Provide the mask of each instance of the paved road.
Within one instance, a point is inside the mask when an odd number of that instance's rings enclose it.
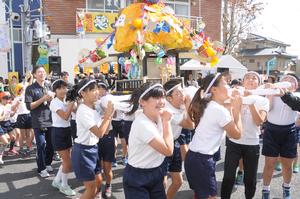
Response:
[[[34,155],[30,159],[22,160],[16,157],[6,157],[5,165],[0,168],[0,199],[21,199],[26,198],[57,199],[64,199],[68,198],[59,193],[58,191],[51,187],[51,183],[60,164],[59,162],[53,162],[53,166],[55,170],[50,178],[42,179],[36,175],[36,165]],[[124,196],[122,186],[122,174],[123,166],[119,166],[114,169],[113,192],[114,196],[111,198],[120,199],[124,199]],[[272,193],[271,198],[276,199],[282,198],[282,191],[281,187],[282,179],[280,172],[275,172],[272,182],[271,189]],[[292,192],[293,199],[300,199],[300,174],[293,175]],[[261,155],[259,165],[257,190],[255,198],[257,199],[261,198],[262,176],[263,163],[264,159]],[[185,180],[183,185],[176,197],[176,199],[187,199],[192,198],[192,193],[188,187],[187,181]],[[223,166],[224,164],[223,159],[217,164],[217,174],[218,186],[220,187],[223,174]],[[82,192],[83,188],[82,184],[76,181],[73,174],[69,183],[78,193]],[[232,198],[235,199],[243,199],[243,186],[238,186],[234,191]],[[222,157],[224,158],[224,146],[222,151],[223,151]]]

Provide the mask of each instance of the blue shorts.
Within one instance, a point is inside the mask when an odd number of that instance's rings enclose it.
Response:
[[[158,167],[149,169],[143,169],[132,167],[131,165],[127,164],[124,170],[123,175],[123,184],[125,196],[126,199],[166,199],[166,194],[165,189],[163,183],[165,171],[165,163],[162,163],[162,165]]]
[[[127,146],[128,145],[128,141],[131,128],[131,126],[133,122],[134,121],[128,121],[124,120],[123,123],[123,131],[124,137],[126,141]]]
[[[264,156],[271,157],[279,157],[289,158],[291,159],[296,157],[297,155],[297,149],[298,137],[296,129],[294,124],[283,126],[275,125],[271,123],[267,122],[265,125],[265,129],[263,137],[263,144],[262,153]]]
[[[1,126],[0,127],[0,136],[4,135],[5,133]]]
[[[2,121],[1,120],[0,125],[2,128],[4,132],[4,134],[10,133],[14,129],[10,121]]]
[[[166,158],[168,170],[170,172],[181,172],[182,170],[182,160],[181,155],[180,146],[175,146],[176,144],[174,143],[174,148],[173,155],[169,157]]]
[[[55,151],[59,151],[68,149],[72,147],[72,140],[71,133],[71,129],[70,127],[62,128],[54,127],[52,128],[51,129],[51,137],[53,148]]]
[[[118,137],[120,138],[124,138],[123,127],[123,121],[112,121],[112,125],[114,134],[114,136],[118,138]]]
[[[180,135],[178,139],[177,139],[180,145],[187,145],[191,142],[192,138],[192,134],[191,130],[187,129],[185,129],[183,128]]]
[[[101,172],[100,163],[99,165],[98,156],[98,149],[97,145],[91,146],[83,145],[76,143],[75,143],[72,150],[72,154],[71,157],[73,170],[77,179],[80,181],[90,181],[95,180],[95,175]]]
[[[16,127],[20,129],[30,129],[32,128],[31,115],[29,114],[20,114],[22,115],[18,115],[17,120]]]
[[[216,163],[214,160],[212,155],[207,155],[199,153],[194,152],[189,150],[187,153],[185,161],[185,169],[186,175],[190,188],[195,191],[196,197],[198,199],[205,199],[211,197],[217,196],[217,183],[216,179],[215,170]]]
[[[214,161],[216,162],[220,160],[221,160],[221,146],[218,150],[213,156]]]
[[[76,120],[71,120],[70,125],[71,123],[71,134],[73,141],[76,137],[77,139],[77,131]]]
[[[115,156],[115,140],[114,133],[115,132],[111,131],[106,135],[104,135],[100,140],[99,138],[98,146],[98,150],[99,160],[102,160],[106,162],[114,162],[116,161]]]

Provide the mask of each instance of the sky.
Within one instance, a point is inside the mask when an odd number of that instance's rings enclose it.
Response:
[[[298,58],[300,58],[300,0],[261,0],[264,4],[264,9],[261,14],[256,20],[256,24],[253,32],[257,34],[279,40],[292,46],[287,49],[287,52],[293,55],[298,55]]]

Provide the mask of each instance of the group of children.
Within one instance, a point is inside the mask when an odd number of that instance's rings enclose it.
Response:
[[[107,85],[103,82],[86,78],[81,80],[76,86],[76,97],[71,100],[66,98],[68,90],[68,84],[62,79],[55,80],[50,87],[53,94],[45,92],[40,97],[30,98],[30,90],[26,91],[26,97],[24,87],[18,89],[16,99],[8,107],[5,95],[1,97],[0,118],[1,129],[0,134],[0,154],[9,142],[17,139],[14,132],[11,128],[14,124],[13,117],[16,113],[15,125],[21,132],[22,147],[24,140],[29,150],[32,142],[32,124],[34,129],[37,146],[39,172],[50,171],[50,162],[45,156],[53,150],[57,151],[62,159],[62,163],[52,183],[53,186],[66,195],[71,196],[76,194],[68,184],[68,174],[73,171],[77,179],[83,182],[85,189],[80,198],[85,199],[106,197],[111,198],[112,163],[116,161],[116,137],[121,138],[122,148],[122,160],[126,166],[123,172],[123,183],[125,198],[132,199],[173,199],[183,183],[182,165],[184,161],[185,173],[190,187],[194,192],[194,197],[198,199],[213,199],[217,197],[217,184],[215,170],[223,139],[226,137],[226,146],[224,170],[224,175],[221,188],[221,199],[230,199],[235,181],[237,166],[243,167],[243,180],[245,187],[245,198],[249,199],[254,197],[256,190],[257,171],[260,152],[260,137],[262,124],[264,129],[262,153],[265,157],[262,198],[270,199],[270,185],[276,161],[280,162],[282,166],[283,184],[283,198],[291,199],[290,187],[293,162],[297,155],[298,134],[295,127],[298,116],[297,110],[291,105],[296,103],[293,97],[298,86],[298,80],[292,75],[285,76],[281,81],[290,82],[291,86],[288,91],[280,88],[280,94],[269,96],[252,95],[251,91],[261,87],[262,81],[258,73],[250,71],[243,78],[244,93],[229,87],[225,78],[220,73],[207,75],[202,82],[202,87],[198,89],[194,96],[190,96],[184,91],[182,83],[175,80],[170,80],[163,85],[150,83],[146,83],[132,93],[128,102],[128,111],[115,110],[112,98]],[[45,126],[39,129],[34,126],[34,121],[30,122],[32,117],[45,119],[45,115],[33,116],[34,109],[37,115],[40,105],[51,112],[51,126]],[[45,136],[44,140],[51,139],[51,149],[47,145],[48,141],[39,144],[40,136]],[[102,194],[102,170],[106,181],[105,188]],[[274,84],[265,84],[265,88],[276,88]],[[246,97],[252,103],[244,103]],[[169,176],[172,184],[167,184]]]

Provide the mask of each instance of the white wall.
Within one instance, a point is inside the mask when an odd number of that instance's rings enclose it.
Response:
[[[0,76],[5,77],[3,78],[7,78],[8,74],[8,72],[7,53],[3,52],[0,52]],[[0,24],[6,23],[5,22],[5,6],[4,2],[0,0]]]
[[[62,38],[64,39],[59,39],[59,55],[61,56],[62,66],[62,71],[67,71],[70,75],[70,80],[74,80],[73,79],[75,75],[74,72],[74,66],[78,64],[79,59],[78,58],[80,50],[85,48],[90,50],[94,50],[96,47],[95,38],[89,38],[85,39],[73,38],[74,39]],[[113,47],[108,51],[106,52],[111,53],[115,53],[112,51]],[[106,46],[105,44],[104,47]]]

